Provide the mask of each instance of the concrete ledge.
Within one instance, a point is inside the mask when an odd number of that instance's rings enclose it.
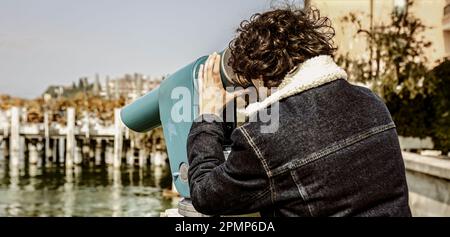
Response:
[[[450,180],[450,159],[439,158],[423,156],[413,153],[407,152],[403,152],[403,156],[405,164],[405,169],[410,170],[441,178],[445,179]]]
[[[412,210],[413,217],[448,217],[450,214],[450,205],[446,204],[447,203],[440,202],[432,198],[414,192],[410,192],[409,195],[410,206]]]

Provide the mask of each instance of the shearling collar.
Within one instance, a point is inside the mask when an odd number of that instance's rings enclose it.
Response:
[[[261,102],[257,102],[250,104],[242,111],[246,116],[250,116],[260,110],[266,108],[272,104],[277,102],[280,100],[316,87],[317,87],[335,80],[342,79],[347,80],[347,73],[335,63],[331,56],[325,55],[321,55],[310,59],[299,65],[296,70],[285,77],[277,90]]]

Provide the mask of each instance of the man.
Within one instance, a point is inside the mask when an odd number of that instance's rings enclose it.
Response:
[[[245,87],[254,86],[260,91],[264,88],[278,88],[278,90],[260,102],[249,105],[245,111],[250,121],[234,130],[231,138],[233,142],[231,153],[226,161],[223,154],[224,130],[220,121],[221,108],[232,98],[222,87],[220,75],[220,56],[214,53],[201,68],[199,74],[200,118],[192,126],[188,140],[189,178],[191,197],[194,207],[200,212],[211,215],[238,214],[260,212],[262,216],[411,216],[404,166],[395,126],[384,103],[368,89],[348,84],[346,72],[335,64],[332,57],[335,50],[333,43],[334,31],[328,18],[320,16],[319,10],[307,10],[279,9],[260,14],[256,14],[248,21],[244,21],[238,31],[238,35],[230,45],[231,54],[230,65],[238,76],[234,83]],[[279,106],[279,128],[272,132],[262,132],[261,127],[268,123],[257,119],[259,113],[275,105]],[[223,96],[212,96],[218,93]]]

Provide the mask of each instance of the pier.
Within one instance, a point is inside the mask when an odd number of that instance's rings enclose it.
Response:
[[[64,110],[66,125],[49,120],[48,112],[44,113],[44,123],[27,122],[27,110],[21,107],[12,107],[6,111],[0,111],[0,148],[4,157],[8,159],[11,167],[20,167],[26,162],[35,165],[64,165],[68,168],[85,164],[99,165],[103,164],[117,168],[124,166],[133,166],[142,167],[150,164],[159,166],[166,165],[167,157],[161,128],[144,134],[137,134],[124,127],[120,119],[120,109],[115,107],[113,123],[100,123],[98,118],[93,117],[84,111],[80,117],[76,119],[76,108],[70,107]]]

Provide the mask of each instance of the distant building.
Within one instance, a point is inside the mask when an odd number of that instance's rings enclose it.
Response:
[[[71,97],[81,92],[84,93],[92,92],[95,87],[94,82],[94,84],[90,84],[88,78],[86,77],[81,77],[80,79],[79,77],[78,86],[74,81],[71,86],[53,85],[50,86],[44,91],[43,96],[46,98],[69,97]]]
[[[356,13],[361,19],[364,28],[369,29],[371,24],[376,25],[389,22],[391,12],[396,9],[402,11],[406,6],[406,0],[309,0],[311,6],[319,9],[322,15],[329,17],[335,27],[336,33],[335,43],[339,48],[339,53],[345,54],[349,52],[349,56],[354,57],[368,54],[367,53],[365,41],[354,37],[356,32],[356,28],[349,27],[348,23],[342,23],[341,18],[352,13]],[[434,62],[450,56],[450,0],[415,0],[415,4],[411,10],[416,17],[420,18],[425,25],[432,28],[427,30],[424,35],[426,39],[432,42],[432,47],[426,50],[426,55],[432,65],[429,66],[434,66]]]
[[[110,99],[123,97],[128,101],[133,100],[154,89],[159,86],[164,77],[156,77],[152,78],[140,74],[136,73],[132,75],[128,74],[111,80],[107,75],[102,85],[99,75],[96,75],[93,83],[90,83],[88,77],[83,77],[79,79],[78,84],[74,83],[70,86],[53,85],[48,87],[42,95],[46,98],[70,97],[80,92],[85,93],[102,96],[102,97]]]
[[[116,98],[123,97],[128,100],[133,100],[154,89],[159,86],[164,77],[156,77],[152,78],[145,76],[141,74],[136,74],[130,75],[128,74],[123,77],[111,80],[110,80],[108,76],[105,80],[105,84],[101,88],[100,95],[109,98]]]
[[[52,85],[54,86],[50,86],[44,91],[43,96],[46,97],[54,98],[62,96],[63,93],[66,88],[62,86],[56,86]]]

